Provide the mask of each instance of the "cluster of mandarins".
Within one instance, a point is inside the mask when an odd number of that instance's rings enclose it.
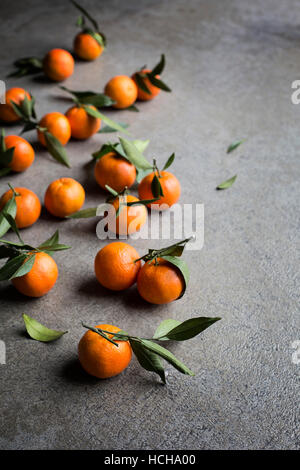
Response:
[[[139,230],[147,220],[147,207],[153,210],[161,210],[162,205],[170,208],[180,197],[180,183],[173,174],[165,170],[159,171],[155,162],[151,171],[142,178],[138,187],[139,199],[126,192],[136,181],[137,167],[121,153],[111,148],[96,160],[94,171],[95,178],[100,187],[110,192],[110,202],[115,210],[115,234],[123,234],[123,220],[126,234]],[[145,257],[145,264],[141,263],[142,258],[131,245],[119,241],[108,244],[98,252],[95,258],[95,274],[100,284],[111,290],[122,290],[132,286],[136,281],[139,293],[146,300],[155,304],[168,303],[180,297],[185,289],[185,280],[179,269],[165,258],[156,256],[152,259]],[[46,147],[45,130],[56,138],[62,146],[66,145],[70,138],[87,139],[99,131],[102,119],[87,112],[85,107],[75,103],[64,115],[57,112],[48,113],[36,125],[38,141]],[[104,92],[113,102],[112,107],[119,109],[125,109],[130,107],[138,100],[148,101],[157,96],[161,90],[170,91],[166,85],[161,82],[159,73],[143,68],[130,77],[123,75],[112,78],[105,87]],[[13,276],[12,283],[24,295],[34,297],[44,296],[54,285],[58,276],[58,269],[54,259],[45,251],[37,249],[33,266],[26,274]],[[72,216],[82,209],[85,199],[85,191],[80,183],[71,178],[60,178],[49,185],[45,193],[44,204],[47,210],[56,217],[63,218]],[[42,70],[49,79],[56,81],[63,81],[74,72],[74,59],[68,51],[61,49],[54,49],[47,53],[42,61],[32,58],[15,62],[21,75]],[[34,192],[24,187],[15,187],[5,192],[0,199],[0,209],[3,216],[8,207],[10,201],[14,199],[16,207],[14,218],[17,229],[30,226],[38,220],[41,212],[41,202]],[[22,172],[31,166],[35,157],[34,149],[29,142],[20,136],[12,135],[5,136],[3,131],[1,139],[0,167],[2,158],[5,163],[0,173],[5,176],[9,171]],[[105,36],[97,31],[92,31],[84,27],[74,40],[74,53],[83,60],[93,60],[102,54],[105,44]],[[0,121],[7,123],[16,123],[22,121],[22,117],[15,108],[31,101],[33,97],[23,88],[11,88],[6,91],[6,104],[0,105]],[[158,181],[159,191],[154,195],[153,184]],[[127,342],[123,342],[122,348],[130,348]],[[116,327],[109,326],[111,331]],[[87,335],[95,334],[89,331]],[[107,377],[115,374],[108,373]]]

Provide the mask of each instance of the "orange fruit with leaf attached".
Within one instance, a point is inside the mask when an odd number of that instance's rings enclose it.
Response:
[[[68,110],[65,115],[69,121],[71,129],[71,134],[73,138],[81,140],[87,139],[96,133],[100,129],[101,125],[101,119],[91,116],[83,107],[79,107],[75,105]],[[97,112],[95,107],[91,105],[88,106]]]
[[[118,344],[117,346],[93,331],[88,330],[81,339],[78,346],[78,352],[79,360],[84,370],[89,374],[95,377],[103,379],[115,376],[121,373],[130,363],[132,356],[132,350],[128,341],[124,341],[112,340]],[[96,325],[96,328],[100,328],[111,333],[105,333],[111,340],[116,332],[122,331],[118,327],[107,324]]]
[[[160,171],[159,181],[162,188],[163,194],[157,201],[148,205],[151,209],[158,210],[164,210],[169,208],[179,200],[181,192],[181,188],[180,184],[178,180],[172,173],[165,171]],[[154,176],[159,174],[152,172],[142,179],[139,185],[138,190],[139,195],[140,199],[153,199],[154,197],[151,186]],[[167,207],[159,207],[164,204]]]
[[[35,255],[34,263],[30,271],[26,274],[12,279],[12,283],[17,290],[23,294],[30,297],[40,297],[44,295],[52,289],[58,277],[58,271],[57,264],[51,256],[43,252],[37,252]]]
[[[63,49],[51,49],[46,55],[43,61],[43,68],[45,75],[49,78],[54,81],[62,81],[72,75],[74,70],[74,60],[71,54],[67,51]]]
[[[139,271],[137,281],[137,285],[138,291],[142,298],[143,298],[150,303],[157,304],[165,304],[173,301],[180,297],[185,288],[185,284],[183,276],[178,268],[163,258],[157,258],[156,264],[154,260],[146,262]]]
[[[4,140],[5,146],[7,150],[14,147],[13,157],[11,161],[8,166],[10,167],[12,171],[17,172],[22,172],[32,165],[35,157],[35,153],[33,148],[29,142],[20,136],[11,135],[5,137]]]
[[[53,215],[57,217],[63,218],[79,210],[84,203],[85,197],[85,193],[84,189],[80,183],[73,179],[68,177],[63,177],[52,182],[48,187],[45,194],[44,203],[48,211]]]
[[[148,214],[145,205],[141,204],[136,204],[129,206],[125,206],[120,210],[119,214],[116,219],[116,215],[120,205],[120,201],[127,203],[136,202],[140,200],[136,197],[131,195],[127,195],[123,196],[117,197],[111,202],[114,209],[112,213],[108,212],[108,229],[114,233],[121,235],[125,235],[134,233],[140,230],[146,222]]]
[[[39,123],[39,127],[46,129],[55,137],[57,138],[62,145],[66,145],[69,140],[71,136],[71,127],[68,118],[64,114],[57,112],[52,112],[47,114],[41,119]],[[44,146],[46,146],[46,142],[44,134],[42,131],[38,130],[38,138],[40,143]]]
[[[123,191],[125,187],[130,188],[133,184],[136,178],[136,167],[125,158],[113,152],[109,152],[100,158],[96,162],[94,169],[94,175],[97,182],[103,189],[107,189],[104,187],[107,185],[114,188],[118,192]]]
[[[0,104],[0,120],[9,123],[20,121],[21,119],[15,112],[12,106],[11,102],[15,103],[19,106],[26,96],[31,101],[31,95],[25,90],[21,88],[14,87],[7,90],[5,96],[5,104]]]
[[[22,187],[13,188],[17,194],[15,198],[17,210],[15,220],[16,224],[18,228],[23,228],[28,227],[35,223],[38,219],[40,215],[41,211],[41,204],[39,199],[36,194],[32,191],[26,188]],[[1,196],[0,202],[0,210],[2,210],[5,205],[13,196],[13,191],[10,189]]]
[[[103,53],[103,47],[99,44],[97,40],[93,38],[90,34],[81,32],[81,33],[77,34],[74,41],[74,51],[79,58],[89,61],[94,60]]]
[[[137,84],[138,92],[138,100],[145,101],[151,100],[158,95],[161,91],[161,89],[155,86],[150,82],[149,78],[145,77],[142,78],[143,81],[150,93],[150,94],[143,90],[139,87],[136,79],[136,75],[135,73],[132,77],[132,78],[135,82]],[[144,69],[137,73],[140,73],[145,74],[150,72],[152,71],[148,69]],[[160,75],[155,75],[155,78],[160,79]]]
[[[138,90],[135,82],[129,77],[124,75],[120,75],[114,77],[109,81],[105,87],[105,94],[111,98],[112,100],[116,102],[112,107],[119,109],[124,109],[129,107],[134,104],[137,98],[138,94]]]
[[[122,242],[114,242],[109,244],[99,250],[95,258],[94,266],[97,279],[102,286],[114,291],[120,291],[128,288],[133,285],[136,281],[139,270],[141,266],[141,261],[134,262],[140,257],[136,250],[129,244]]]

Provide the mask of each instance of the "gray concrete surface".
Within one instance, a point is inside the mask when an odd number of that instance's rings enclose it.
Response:
[[[129,123],[133,136],[152,140],[147,156],[156,155],[161,162],[174,150],[177,156],[173,169],[180,177],[183,190],[181,203],[205,203],[205,244],[202,251],[185,255],[191,270],[191,281],[185,296],[177,302],[161,307],[146,305],[137,295],[135,289],[119,294],[112,294],[99,287],[93,273],[94,255],[103,244],[95,236],[95,221],[58,221],[44,213],[37,224],[23,232],[25,239],[40,242],[59,227],[62,242],[72,244],[73,250],[56,256],[60,272],[59,282],[46,297],[34,300],[20,296],[9,283],[1,284],[0,338],[7,343],[7,365],[0,365],[1,383],[0,448],[8,449],[299,449],[299,366],[292,362],[292,342],[299,339],[299,266],[297,249],[299,224],[299,127],[300,107],[291,103],[291,82],[300,78],[300,9],[296,0],[149,1],[87,1],[83,4],[96,13],[108,38],[108,51],[94,63],[76,63],[76,73],[64,84],[71,88],[101,90],[109,78],[117,74],[129,74],[144,63],[155,64],[161,52],[166,52],[167,66],[164,77],[173,89],[173,94],[162,93],[154,102],[139,105],[141,113],[111,112],[112,117]],[[182,320],[196,315],[221,316],[222,320],[196,339],[172,346],[172,350],[196,372],[195,378],[184,377],[168,366],[169,382],[167,387],[161,386],[156,376],[141,369],[135,359],[124,373],[111,380],[98,381],[85,375],[78,366],[76,348],[83,331],[81,320],[91,323],[110,322],[133,332],[148,333],[163,319],[171,317]],[[76,12],[67,2],[29,0],[25,3],[1,0],[1,78],[5,78],[13,59],[30,55],[40,56],[53,47],[71,48]],[[31,187],[42,199],[46,187],[52,180],[65,175],[77,178],[87,191],[86,207],[104,199],[93,180],[89,155],[108,139],[115,139],[112,135],[99,135],[84,143],[69,142],[68,149],[73,165],[70,171],[51,160],[45,151],[38,150],[35,163],[26,173],[8,177],[13,184]],[[55,84],[31,78],[7,80],[7,86],[22,85],[36,95],[38,115],[54,110],[65,111],[68,105]],[[46,345],[25,338],[21,315],[24,311],[50,327],[69,329],[69,334],[59,341]],[[216,185],[236,173],[239,178],[230,190],[221,192],[215,190]],[[233,140],[247,137],[247,142],[234,153],[226,155],[225,150]],[[132,243],[142,253],[149,243],[140,240]],[[8,178],[1,178],[0,189],[4,192]],[[36,139],[34,133],[28,136],[33,143]]]

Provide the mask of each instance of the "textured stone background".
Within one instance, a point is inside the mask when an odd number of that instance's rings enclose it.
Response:
[[[155,155],[161,163],[174,150],[177,156],[173,169],[180,177],[183,189],[182,203],[205,203],[205,244],[202,252],[185,254],[191,270],[191,280],[187,293],[180,301],[161,307],[147,305],[137,295],[135,289],[119,294],[108,293],[97,284],[93,271],[94,255],[103,244],[95,237],[95,221],[58,221],[44,212],[36,225],[23,232],[25,239],[39,243],[58,227],[62,242],[71,244],[74,249],[56,256],[60,271],[59,282],[46,297],[32,301],[19,295],[8,282],[1,284],[0,338],[7,344],[7,365],[0,365],[1,380],[0,447],[4,449],[109,449],[216,449],[259,448],[264,449],[299,448],[299,366],[292,363],[292,341],[300,339],[298,299],[299,274],[297,257],[299,193],[299,107],[291,104],[291,82],[300,78],[300,11],[298,1],[263,0],[157,1],[86,0],[84,4],[97,15],[109,41],[107,53],[92,64],[77,62],[75,74],[65,83],[69,88],[102,90],[108,79],[117,74],[129,74],[145,63],[155,64],[161,52],[166,52],[167,64],[164,79],[174,89],[172,94],[163,93],[152,103],[139,105],[141,113],[111,112],[112,117],[129,123],[133,136],[152,140],[147,156]],[[81,320],[91,323],[110,322],[133,332],[148,333],[164,318],[183,319],[196,315],[221,316],[222,320],[196,339],[172,346],[172,350],[197,373],[195,378],[184,377],[168,366],[169,382],[167,387],[161,386],[156,376],[141,369],[134,359],[126,372],[111,380],[98,381],[84,374],[77,363],[76,348],[83,331]],[[7,76],[13,59],[30,55],[42,56],[53,47],[71,48],[77,14],[69,2],[29,0],[25,2],[2,0],[0,10],[1,78]],[[87,193],[86,208],[104,199],[93,180],[90,154],[113,135],[99,135],[84,143],[70,142],[68,148],[73,167],[69,171],[53,161],[45,151],[38,150],[35,163],[26,173],[8,177],[12,184],[30,187],[42,198],[48,183],[61,176],[72,176],[83,184]],[[69,105],[55,84],[39,79],[7,80],[7,86],[24,86],[36,96],[38,115],[55,110],[64,112]],[[71,331],[61,341],[46,345],[25,338],[21,315],[23,311],[51,327],[58,327]],[[214,186],[237,172],[239,178],[231,189],[218,193]],[[230,156],[225,151],[231,141],[245,137],[248,141]],[[142,254],[148,242],[135,240],[134,244]],[[1,194],[6,188],[6,178],[0,181]],[[34,133],[28,138],[35,143]]]

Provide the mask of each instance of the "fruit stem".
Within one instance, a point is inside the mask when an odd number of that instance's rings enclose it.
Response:
[[[86,325],[82,322],[82,326],[98,334],[102,337],[116,346],[119,347],[118,343],[117,343],[111,339],[106,336],[106,334],[104,334],[103,330]],[[112,334],[114,333],[110,333],[108,334]]]
[[[154,172],[157,171],[158,177],[159,178],[161,178],[161,175],[159,170],[157,166],[156,160],[154,157],[153,162],[153,166]]]

